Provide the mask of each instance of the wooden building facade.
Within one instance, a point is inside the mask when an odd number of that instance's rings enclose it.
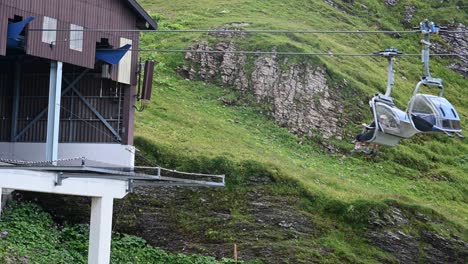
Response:
[[[49,136],[51,97],[51,88],[53,77],[59,82],[59,118],[58,133],[59,151],[58,158],[66,158],[83,153],[96,153],[91,159],[104,155],[91,150],[113,151],[116,156],[116,148],[126,153],[133,144],[134,108],[136,93],[138,62],[139,33],[131,30],[156,30],[157,25],[135,0],[0,0],[0,157],[27,160],[44,160],[42,153]],[[126,45],[126,49],[116,64],[97,58],[99,52],[113,52]],[[123,162],[118,159],[100,161],[124,165],[131,165],[133,161]],[[19,34],[15,34],[16,27],[24,22],[24,26]],[[27,151],[36,147],[37,151]]]

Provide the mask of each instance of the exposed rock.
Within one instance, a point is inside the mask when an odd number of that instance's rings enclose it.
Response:
[[[239,28],[250,26],[249,25],[251,24],[247,23],[242,22],[238,23],[233,23],[225,25],[221,28],[217,28],[218,31],[209,33],[209,35],[217,37],[226,38],[231,38],[236,37],[245,38],[248,34],[244,31]]]
[[[468,259],[468,243],[456,237],[449,238],[445,238],[432,231],[424,230],[418,231],[414,221],[409,221],[410,213],[402,210],[392,205],[389,209],[384,212],[371,211],[370,216],[370,220],[371,228],[367,235],[373,245],[393,255],[396,259],[402,263],[465,263]],[[416,212],[413,217],[424,223],[438,223],[433,218],[420,212]],[[402,230],[414,230],[415,234],[409,234]]]
[[[342,137],[338,121],[343,112],[342,99],[336,90],[330,88],[327,82],[325,68],[303,63],[291,64],[287,68],[280,65],[287,65],[287,61],[280,61],[276,56],[258,57],[255,61],[249,78],[245,67],[247,60],[246,55],[233,53],[236,49],[235,44],[231,42],[222,42],[217,44],[214,49],[209,46],[207,42],[202,42],[191,48],[196,51],[214,50],[223,51],[228,51],[228,53],[212,54],[188,52],[185,59],[190,63],[177,70],[180,74],[192,80],[199,79],[209,82],[219,82],[226,87],[232,87],[244,93],[249,92],[254,94],[257,102],[264,104],[271,109],[271,115],[277,123],[286,127],[291,131],[301,136],[305,135],[309,136],[318,132],[323,138]]]
[[[8,231],[2,231],[0,234],[0,239],[4,238],[4,237],[8,236],[9,232],[8,234]]]
[[[401,231],[385,231],[381,232],[370,232],[369,237],[377,247],[392,254],[402,263],[417,263],[419,258],[419,249],[416,240],[412,236],[408,235]]]
[[[403,24],[406,25],[411,25],[414,15],[417,10],[418,9],[414,6],[405,6],[404,17],[405,15],[404,21],[403,19]]]
[[[348,13],[343,9],[343,7],[339,5],[339,4],[332,0],[324,0],[324,2],[337,9],[344,13]],[[351,4],[355,1],[351,0],[348,0],[344,2],[351,3]]]
[[[396,6],[398,4],[399,0],[386,0],[384,1],[385,5],[390,6]]]
[[[453,70],[461,74],[466,78],[468,78],[468,55],[467,57],[468,51],[468,32],[467,34],[468,28],[465,24],[459,24],[455,25],[452,25],[447,28],[452,31],[461,31],[465,33],[459,33],[441,34],[441,37],[451,46],[447,47],[438,43],[434,43],[432,47],[433,50],[438,53],[451,53],[465,55],[465,56],[457,56],[456,57],[458,61],[451,63],[448,67]]]
[[[262,229],[274,230],[278,226],[293,231],[284,234],[290,234],[287,236],[297,236],[299,235],[303,237],[317,235],[317,232],[315,228],[315,224],[311,221],[311,219],[297,211],[297,207],[298,199],[286,199],[289,197],[277,197],[266,194],[260,190],[248,193],[248,199],[250,203],[248,207],[249,214],[256,217],[258,223],[263,223],[261,229],[252,232],[262,234],[269,233]]]
[[[401,210],[399,208],[395,207],[391,207],[385,212],[380,214],[374,211],[371,211],[371,215],[370,222],[373,226],[383,227],[388,226],[396,226],[394,225],[401,226],[407,224],[408,224],[409,220],[403,215]]]
[[[329,138],[337,134],[338,115],[342,112],[342,107],[330,93],[325,76],[325,70],[319,67],[315,68],[307,64],[297,64],[293,65],[286,71],[279,71],[279,63],[275,60],[261,60],[256,62],[256,69],[252,74],[252,86],[257,100],[273,102],[273,117],[278,123],[287,127],[293,132],[300,135],[307,135],[311,136],[314,131],[320,131],[324,138]]]
[[[222,62],[220,66],[220,72],[222,80],[223,85],[237,87],[237,89],[241,91],[247,91],[249,84],[247,77],[245,73],[238,65],[245,65],[247,60],[246,55],[239,55],[232,53],[225,53],[222,59]],[[231,51],[235,50],[233,43],[219,43],[217,47],[218,50]]]
[[[330,0],[325,0],[323,1],[330,5],[336,8],[338,8],[338,6],[334,1]]]
[[[467,263],[468,259],[468,243],[456,238],[452,238],[448,239],[441,236],[435,233],[427,231],[422,231],[422,240],[429,245],[423,248],[426,255],[423,259],[425,263]]]
[[[237,194],[245,199],[243,213],[255,221],[242,221],[233,219],[230,209],[230,202],[226,202],[226,193],[222,191],[193,188],[162,187],[156,192],[151,187],[140,187],[136,189],[137,194],[126,198],[129,204],[117,204],[116,208],[123,207],[122,213],[116,219],[116,230],[141,236],[151,244],[174,252],[200,253],[220,258],[232,255],[232,243],[227,242],[233,238],[224,239],[225,227],[234,230],[240,258],[245,260],[258,259],[268,260],[268,263],[306,263],[317,262],[316,257],[312,255],[308,256],[303,252],[301,259],[296,258],[300,253],[288,248],[279,248],[273,243],[259,243],[259,241],[288,241],[298,239],[311,239],[319,235],[316,225],[298,209],[299,199],[292,197],[285,197],[273,196],[259,187],[245,194]],[[317,246],[312,246],[325,256],[331,250]],[[128,225],[128,218],[135,220],[134,226]],[[191,224],[197,227],[184,227]],[[196,199],[191,198],[201,196]]]

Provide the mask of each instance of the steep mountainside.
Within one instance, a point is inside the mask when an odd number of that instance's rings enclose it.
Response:
[[[239,244],[240,256],[246,259],[258,258],[270,262],[348,261],[353,262],[397,261],[406,262],[464,262],[467,257],[467,148],[466,141],[439,135],[418,136],[395,148],[383,148],[378,157],[371,159],[349,155],[351,136],[358,131],[358,124],[369,120],[367,101],[372,94],[385,91],[386,61],[380,58],[358,57],[322,57],[254,54],[208,54],[189,52],[184,54],[151,53],[147,55],[160,61],[154,101],[149,110],[139,115],[138,132],[141,151],[157,163],[185,170],[226,173],[229,179],[227,190],[200,190],[170,189],[151,195],[151,191],[143,190],[131,199],[141,212],[133,211],[137,232],[162,247],[221,256],[229,255],[233,243]],[[426,17],[454,30],[463,30],[468,22],[467,8],[460,3],[401,1],[267,1],[199,1],[195,3],[180,1],[142,1],[160,19],[161,29],[238,29],[239,33],[195,34],[182,33],[145,35],[146,47],[160,49],[224,50],[351,53],[372,53],[392,46],[407,53],[420,53],[419,34],[246,34],[241,31],[250,29],[410,30]],[[453,58],[433,58],[432,75],[445,79],[447,98],[455,104],[465,124],[468,111],[464,91],[466,84],[465,56]],[[403,109],[423,71],[418,57],[402,57],[396,61],[396,84],[393,95]],[[434,52],[468,54],[465,34],[434,36]],[[145,232],[147,226],[159,226],[152,232]],[[275,123],[296,134],[291,135]]]
[[[440,135],[419,135],[394,148],[383,147],[378,156],[371,158],[350,154],[352,135],[359,131],[358,125],[370,119],[367,101],[373,94],[385,91],[386,62],[383,58],[329,56],[329,57],[257,54],[214,54],[146,52],[144,57],[158,60],[153,99],[148,108],[137,116],[138,164],[159,165],[184,171],[227,174],[227,187],[218,189],[172,188],[142,188],[117,204],[115,210],[116,230],[141,236],[153,245],[176,252],[194,252],[217,257],[232,257],[232,248],[236,243],[241,260],[261,260],[265,263],[382,263],[466,263],[468,259],[468,145],[465,140]],[[239,0],[198,1],[166,0],[140,0],[163,29],[239,29],[237,34],[170,33],[144,34],[142,46],[146,49],[165,49],[270,51],[366,54],[392,47],[408,53],[420,53],[420,34],[307,34],[291,33],[283,34],[243,33],[242,30],[262,29],[383,30],[409,30],[427,18],[454,29],[465,30],[468,23],[467,7],[460,1],[294,0],[290,1],[270,0],[255,1]],[[467,127],[468,107],[466,95],[466,56],[433,59],[432,74],[444,79],[447,98],[458,108],[463,127]],[[422,72],[420,57],[401,57],[396,60],[396,84],[393,95],[400,107],[405,107]],[[434,36],[434,52],[468,54],[465,34]],[[87,204],[76,199],[66,197],[52,212],[56,220],[86,222],[86,215],[68,216],[66,208],[74,204]]]

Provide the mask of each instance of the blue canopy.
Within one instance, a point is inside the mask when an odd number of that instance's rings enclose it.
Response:
[[[8,25],[7,38],[7,46],[10,47],[19,47],[22,41],[19,37],[21,33],[24,29],[28,23],[29,23],[36,18],[31,16],[19,22],[13,23],[9,23]]]
[[[118,64],[120,61],[131,47],[131,46],[132,45],[128,44],[117,49],[111,50],[113,49],[97,49],[96,52],[96,59],[100,60],[112,65]]]

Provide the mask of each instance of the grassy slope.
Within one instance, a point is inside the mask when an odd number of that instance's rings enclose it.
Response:
[[[0,263],[86,263],[87,259],[88,237],[88,226],[82,225],[74,225],[62,227],[56,225],[49,214],[45,213],[36,204],[11,202],[2,215],[0,223]],[[202,263],[206,264],[233,263],[233,261],[228,259],[218,261],[213,258],[194,255],[190,256],[169,254],[162,250],[150,247],[143,239],[133,236],[113,233],[111,263],[172,263],[183,264]]]
[[[172,69],[182,62],[183,54],[151,54],[161,61],[156,82],[155,98],[149,109],[138,116],[137,134],[171,150],[189,155],[224,156],[236,161],[253,160],[273,165],[291,177],[299,180],[313,193],[318,193],[346,201],[364,199],[381,201],[391,199],[431,208],[464,227],[468,227],[467,186],[466,172],[468,147],[466,143],[457,139],[448,139],[443,136],[425,136],[410,140],[393,149],[385,148],[378,159],[370,161],[359,158],[324,154],[312,144],[298,145],[299,140],[263,117],[255,108],[243,107],[225,107],[217,100],[230,92],[203,83],[186,81],[174,76]],[[250,28],[263,29],[375,29],[376,24],[384,25],[385,29],[404,29],[398,24],[403,15],[390,13],[404,10],[401,4],[394,9],[386,8],[375,1],[359,1],[368,6],[370,15],[365,17],[347,15],[320,1],[230,1],[140,1],[151,14],[166,17],[165,23],[175,28],[211,28],[233,22],[247,22],[251,24]],[[398,40],[386,36],[358,35],[298,35],[294,37],[254,35],[242,45],[266,50],[270,47],[277,46],[279,50],[324,51],[328,46],[335,52],[356,53],[367,53],[393,46],[411,54],[419,51],[417,41],[420,35],[404,36]],[[340,74],[371,95],[385,86],[385,62],[380,59],[360,58],[320,58],[320,62],[336,73]],[[421,66],[418,58],[403,58],[397,61],[397,83],[394,96],[403,107],[408,99],[421,71]],[[448,89],[447,96],[456,106],[465,121],[468,110],[463,94],[466,80],[443,67],[444,61],[433,65],[433,75],[443,77]],[[198,35],[146,35],[144,47],[167,48],[186,48],[191,42],[205,37]],[[439,9],[437,21],[467,22],[467,13],[462,11],[454,12],[453,5]],[[416,1],[402,1],[429,10],[430,4]],[[445,181],[435,181],[433,176],[440,175],[450,179]],[[426,11],[417,13],[415,21],[426,15]],[[433,7],[439,7],[439,1],[433,1]],[[353,11],[362,15],[363,10]]]
[[[372,262],[382,254],[367,244],[362,232],[354,227],[353,221],[366,214],[367,205],[379,207],[390,200],[424,210],[433,210],[452,223],[430,226],[443,234],[456,233],[467,239],[468,216],[467,197],[468,146],[465,141],[439,136],[419,136],[394,148],[384,148],[378,158],[370,160],[357,156],[327,154],[312,141],[298,145],[301,140],[262,115],[261,109],[240,103],[232,107],[225,107],[219,99],[237,97],[232,91],[204,83],[183,80],[174,73],[174,69],[183,63],[183,54],[163,54],[147,53],[146,56],[155,58],[160,62],[155,80],[155,96],[149,108],[138,115],[137,132],[139,146],[147,152],[158,151],[158,161],[176,168],[207,172],[202,163],[192,167],[195,162],[184,162],[191,159],[223,157],[237,163],[250,160],[266,165],[269,170],[281,177],[295,180],[313,197],[314,202],[310,203],[309,198],[302,198],[302,210],[321,225],[320,229],[333,231],[326,231],[313,240],[312,244],[335,249],[336,253],[325,257],[324,261]],[[401,26],[403,3],[391,9],[373,1],[359,1],[369,7],[368,12],[356,4],[351,7],[343,4],[347,12],[359,15],[348,15],[321,1],[194,1],[140,1],[152,15],[159,17],[162,29],[198,29],[213,28],[233,22],[249,22],[252,29],[405,29]],[[336,53],[369,53],[392,46],[409,53],[418,53],[419,34],[392,38],[388,36],[364,35],[270,35],[256,34],[239,43],[244,50],[270,50],[324,52],[329,48]],[[338,82],[343,78],[369,95],[384,90],[386,76],[385,61],[378,58],[359,58],[326,57],[315,58],[291,57],[290,61],[306,61],[327,66]],[[447,97],[456,105],[466,127],[468,108],[464,94],[466,80],[444,67],[449,62],[438,59],[432,66],[433,75],[444,79],[447,87]],[[393,94],[400,106],[404,107],[421,72],[419,57],[397,59],[397,83]],[[399,1],[417,6],[421,11],[416,14],[414,21],[419,21],[427,16],[441,22],[467,22],[467,13],[449,6],[438,9],[437,16],[431,7],[440,7],[440,2]],[[201,39],[216,40],[201,34],[143,35],[143,48],[186,48]],[[241,194],[235,202],[235,193],[245,194],[250,188],[228,179],[227,205],[234,216],[234,222],[253,221],[246,211]],[[294,244],[302,254],[310,254],[310,240],[277,242],[286,250]],[[225,242],[235,241],[243,236],[234,228],[221,227],[218,231],[229,237]],[[188,221],[186,227],[182,221],[183,228],[193,233],[210,227],[201,222]],[[274,195],[296,192],[275,186],[269,191]],[[350,149],[349,139],[332,141],[339,146]],[[197,213],[188,207],[185,214]],[[229,177],[237,177],[231,172]]]

